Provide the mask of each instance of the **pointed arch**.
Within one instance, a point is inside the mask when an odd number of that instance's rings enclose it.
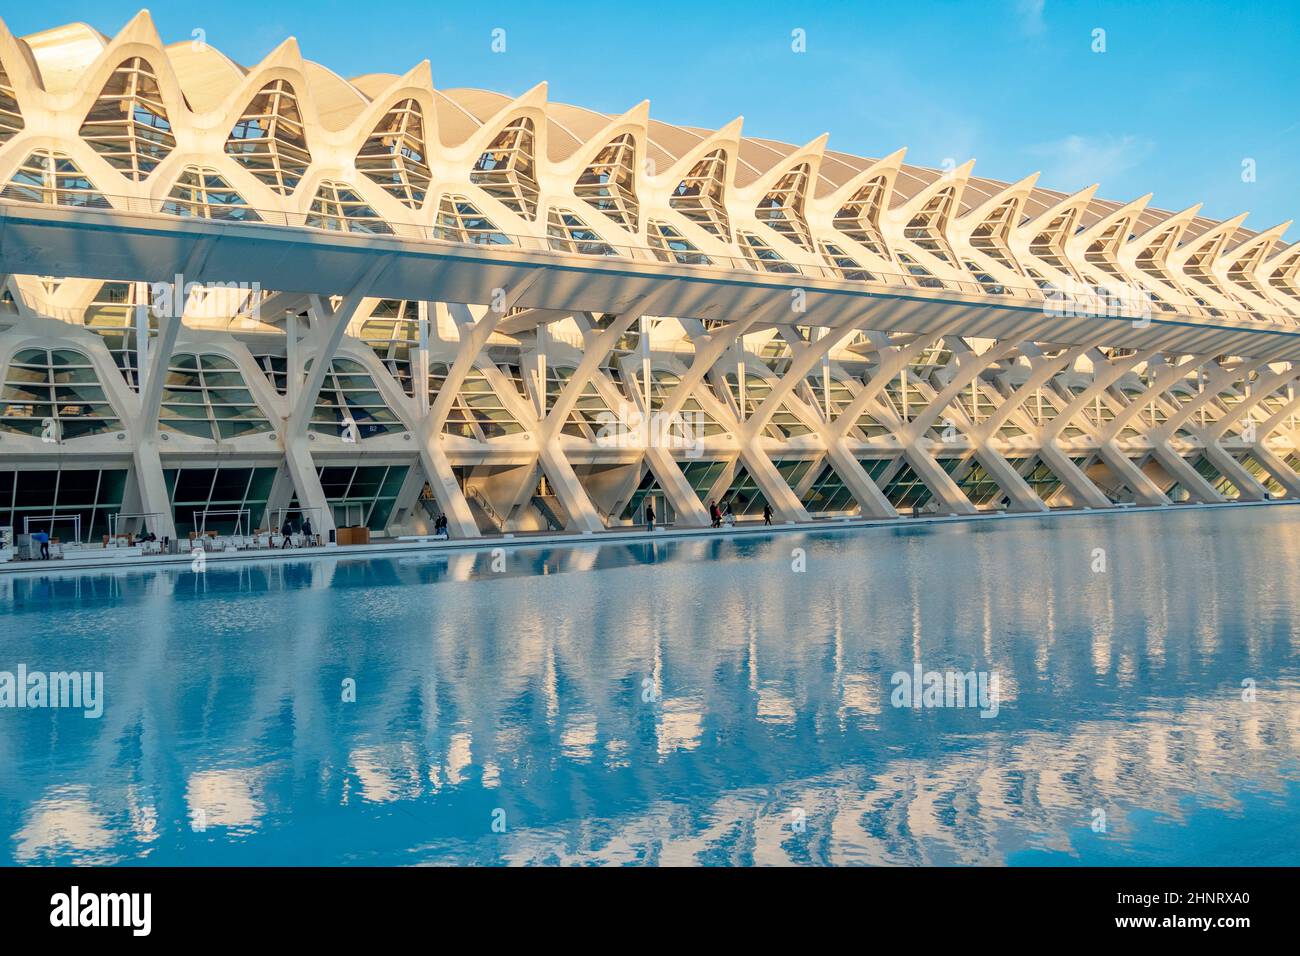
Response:
[[[537,134],[533,118],[519,115],[503,128],[480,155],[470,174],[470,182],[528,221],[536,221],[540,195],[537,177],[536,156]]]
[[[958,265],[947,236],[947,230],[957,197],[957,184],[943,186],[909,217],[903,228],[904,238],[913,245],[954,267]]]
[[[811,168],[808,161],[797,165],[786,172],[777,179],[759,201],[755,209],[755,216],[759,222],[806,250],[813,251],[811,232],[805,216],[805,207],[811,175]]]
[[[712,264],[712,259],[703,253],[673,225],[658,219],[650,219],[647,225],[647,239],[656,256],[660,261],[704,265]]]
[[[729,217],[725,206],[725,195],[728,167],[728,154],[724,148],[717,148],[697,161],[673,190],[669,198],[669,205],[671,209],[720,239],[729,242],[731,237]]]
[[[1170,254],[1177,246],[1179,239],[1187,227],[1186,221],[1179,221],[1156,227],[1154,238],[1139,240],[1142,245],[1135,258],[1135,266],[1143,275],[1155,279],[1176,291],[1183,292],[1182,286],[1172,274],[1168,267],[1168,259]]]
[[[354,187],[346,183],[326,180],[320,183],[314,196],[305,222],[306,226],[331,230],[373,234],[393,234],[392,228],[361,196]]]
[[[635,188],[636,168],[636,142],[632,132],[625,132],[604,146],[579,177],[574,189],[575,194],[621,227],[633,233],[639,229],[639,204]]]
[[[890,260],[889,250],[880,227],[880,218],[890,186],[888,177],[882,174],[873,177],[861,185],[857,190],[834,214],[832,224],[835,229],[883,259]]]
[[[312,160],[306,136],[306,127],[298,98],[291,83],[283,78],[266,83],[252,99],[232,129],[224,150],[261,182],[282,196],[292,194],[306,174]]]
[[[181,172],[161,206],[162,211],[169,214],[227,221],[252,222],[261,221],[261,216],[249,207],[243,196],[233,188],[222,174],[214,168],[188,164]]]
[[[443,240],[488,245],[509,245],[513,242],[508,236],[501,232],[493,221],[484,215],[472,201],[463,195],[445,194],[440,199],[434,230],[435,237]]]
[[[574,211],[560,207],[550,207],[547,219],[547,233],[550,246],[553,250],[588,255],[612,256],[618,253]]]
[[[1081,233],[1078,244],[1083,262],[1108,277],[1123,282],[1129,281],[1120,260],[1120,253],[1126,242],[1133,238],[1131,232],[1151,198],[1149,194],[1117,209]]]
[[[157,76],[149,62],[138,55],[122,61],[115,67],[84,120],[79,135],[111,166],[136,182],[144,180],[176,148],[176,141],[163,99]]]
[[[15,85],[7,73],[4,63],[0,59],[0,147],[24,128],[24,121],[17,98]]]
[[[1267,277],[1266,281],[1270,287],[1285,295],[1300,300],[1300,243],[1296,243],[1264,264],[1263,271]]]
[[[4,192],[6,198],[42,204],[78,207],[107,208],[110,204],[94,183],[67,154],[49,149],[38,149],[29,154],[15,172]]]
[[[416,209],[424,204],[432,179],[428,163],[427,140],[423,112],[417,100],[408,97],[392,106],[364,142],[355,160],[356,169],[409,208]]]
[[[1011,233],[1023,201],[1022,197],[1007,198],[973,228],[969,237],[971,247],[990,259],[1015,273],[1023,275],[1023,268],[1012,252],[1010,247]]]

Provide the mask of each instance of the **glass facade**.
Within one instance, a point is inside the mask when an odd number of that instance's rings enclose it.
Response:
[[[274,467],[240,467],[196,468],[187,467],[164,470],[164,477],[172,507],[178,537],[183,540],[192,532],[214,531],[224,534],[234,533],[236,529],[245,534],[258,528],[270,528],[270,522],[266,513],[267,505],[278,469]]]
[[[347,439],[359,440],[389,434],[399,434],[406,430],[397,415],[387,405],[366,368],[354,359],[337,358],[332,361],[330,370],[325,374],[309,426],[311,431]],[[305,367],[312,367],[309,359]]]
[[[474,367],[467,375],[448,413],[443,429],[446,433],[481,441],[503,436],[522,433],[524,429],[515,416],[507,409],[482,370]],[[443,387],[450,367],[445,363],[430,363],[429,387],[431,403]]]
[[[434,228],[435,237],[443,240],[488,245],[509,245],[513,242],[465,196],[445,195],[440,199],[438,214]]]
[[[755,211],[756,219],[804,249],[811,251],[813,247],[810,230],[803,214],[810,176],[810,168],[805,162],[782,175],[760,201]]]
[[[409,468],[405,465],[367,465],[363,466],[326,466],[318,468],[319,477],[327,500],[332,508],[334,522],[338,527],[363,525],[373,531],[381,532],[386,528]]]
[[[260,181],[281,195],[289,195],[296,189],[312,162],[300,108],[292,85],[281,79],[268,84],[261,89],[232,129],[224,150]]]
[[[719,149],[713,151],[692,166],[687,175],[674,190],[669,200],[670,207],[711,234],[725,241],[730,239],[729,219],[724,202],[727,168],[727,155],[725,150]]]
[[[23,349],[16,354],[6,369],[0,413],[0,430],[29,435],[53,442],[121,430],[122,426],[101,385],[93,365],[83,353],[68,349]]]
[[[2,63],[0,63],[0,145],[9,141],[15,134],[23,129],[24,123],[13,85]]]
[[[4,192],[4,197],[25,202],[74,207],[108,208],[110,203],[70,157],[63,153],[47,149],[38,149],[29,154],[16,171]]]
[[[312,201],[310,211],[305,220],[305,225],[315,228],[369,234],[392,234],[393,230],[353,187],[345,183],[327,181],[320,184]]]
[[[26,533],[30,517],[30,531],[43,530],[64,542],[74,540],[74,522],[62,519],[78,516],[81,521],[81,541],[98,543],[109,531],[109,516],[120,511],[127,478],[127,469],[79,469],[63,468],[55,470],[0,470],[0,526],[12,526],[15,535]],[[49,515],[58,515],[60,520],[49,520]]]
[[[425,130],[422,112],[416,100],[408,98],[395,105],[366,140],[356,158],[356,169],[408,207],[415,209],[423,205],[432,177],[427,161]]]
[[[535,127],[531,118],[519,117],[513,121],[497,136],[477,161],[470,175],[470,182],[528,221],[536,220],[540,190],[537,182],[535,160]]]
[[[263,218],[250,208],[242,196],[215,170],[206,167],[188,166],[181,173],[162,206],[162,211],[169,214],[238,222],[258,222]]]
[[[233,361],[221,355],[178,353],[170,359],[159,416],[159,429],[219,441],[272,431],[272,426],[246,386],[241,372]]]
[[[639,225],[639,205],[635,189],[636,165],[635,140],[631,133],[624,133],[604,147],[580,176],[574,188],[575,194],[615,223],[630,232],[637,232]]]
[[[828,462],[823,464],[818,475],[801,500],[807,511],[812,515],[849,513],[857,510],[858,505],[851,491],[844,483],[831,464]]]
[[[612,256],[617,254],[614,248],[604,241],[600,235],[583,221],[577,214],[569,210],[560,208],[551,208],[548,214],[547,231],[551,250],[587,255]]]
[[[134,181],[144,180],[177,146],[155,74],[146,60],[134,56],[118,65],[86,117],[80,131],[82,138],[114,168]]]

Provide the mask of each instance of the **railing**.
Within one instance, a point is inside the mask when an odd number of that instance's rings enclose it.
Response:
[[[466,496],[475,502],[493,522],[497,525],[498,529],[504,529],[504,520],[494,508],[480,489],[476,486],[466,485],[464,489]]]
[[[366,236],[416,239],[450,247],[528,251],[561,257],[580,256],[603,260],[614,258],[675,265],[695,269],[726,269],[751,275],[798,276],[852,282],[874,287],[948,291],[1001,300],[1018,299],[1041,303],[1046,313],[1085,316],[1110,316],[1143,322],[1164,313],[1199,318],[1227,318],[1254,326],[1263,324],[1300,328],[1300,318],[1285,313],[1214,306],[1154,305],[1141,287],[1125,285],[1124,295],[1105,287],[1082,286],[1085,292],[992,280],[985,282],[927,274],[881,272],[868,265],[833,266],[817,262],[763,259],[690,250],[613,243],[600,239],[582,239],[491,231],[465,237],[437,224],[346,218],[319,212],[296,212],[238,205],[207,206],[199,216],[186,200],[59,191],[62,202],[51,201],[52,191],[10,184],[0,189],[0,200],[17,204],[136,213],[246,225],[288,227]]]

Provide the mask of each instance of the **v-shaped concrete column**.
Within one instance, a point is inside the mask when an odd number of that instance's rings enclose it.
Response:
[[[1300,393],[1258,426],[1256,431],[1257,441],[1251,448],[1251,452],[1270,475],[1286,489],[1287,497],[1300,498],[1300,475],[1268,447],[1266,439],[1280,424],[1300,406]]]
[[[1041,442],[1044,449],[1051,445],[1054,471],[1058,466],[1069,471],[1078,470],[1056,444],[1056,438],[1069,423],[1083,413],[1084,408],[1098,397],[1107,400],[1109,387],[1134,368],[1158,354],[1156,350],[1146,350],[1123,359],[1107,359],[1099,354],[1094,354],[1092,382],[1081,392],[1068,402],[1055,419],[1043,427]],[[1170,504],[1169,500],[1150,478],[1143,473],[1113,441],[1107,441],[1099,436],[1097,453],[1116,475],[1133,489],[1138,502],[1145,505]],[[1095,434],[1098,429],[1088,421],[1086,427]],[[1058,476],[1065,478],[1058,470]]]
[[[563,426],[584,390],[619,340],[643,315],[654,314],[659,307],[668,304],[679,291],[679,283],[670,281],[632,303],[602,330],[588,333],[584,338],[583,357],[539,426],[537,434],[541,464],[556,495],[567,512],[569,529],[589,533],[605,529],[604,523],[564,453],[559,439]]]
[[[449,530],[458,537],[480,537],[480,532],[469,505],[457,481],[448,457],[440,446],[442,430],[460,389],[491,334],[538,277],[540,270],[528,274],[524,281],[504,291],[502,296],[476,320],[458,322],[459,346],[438,395],[432,397],[429,411],[422,421],[417,437],[421,462],[435,498],[446,516]]]
[[[1300,377],[1300,369],[1289,368],[1267,376],[1253,386],[1250,395],[1231,409],[1217,421],[1198,431],[1203,443],[1205,455],[1215,466],[1239,491],[1241,499],[1257,501],[1267,500],[1269,491],[1220,444],[1220,439],[1235,422],[1240,422],[1244,416],[1270,394]]]
[[[284,445],[286,464],[296,490],[300,508],[312,518],[315,532],[325,537],[336,528],[333,513],[320,481],[309,446],[308,426],[324,381],[349,322],[363,300],[371,291],[389,263],[385,258],[378,258],[334,309],[325,300],[317,296],[309,296],[310,307],[317,320],[314,332],[316,348],[311,367],[297,391],[285,426]],[[299,375],[295,367],[287,370],[289,376]],[[295,335],[295,330],[287,328],[287,333]]]

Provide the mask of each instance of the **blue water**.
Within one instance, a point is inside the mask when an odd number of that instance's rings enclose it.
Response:
[[[871,530],[505,552],[500,574],[488,552],[375,560],[315,558],[277,564],[0,579],[0,669],[103,671],[106,705],[97,721],[72,710],[0,710],[0,863],[291,864],[987,864],[1300,864],[1300,507],[1036,518]],[[891,674],[922,666],[997,674],[999,709],[892,707]],[[1255,680],[1255,700],[1243,701],[1242,681]],[[344,680],[355,680],[355,701],[344,701]]]

